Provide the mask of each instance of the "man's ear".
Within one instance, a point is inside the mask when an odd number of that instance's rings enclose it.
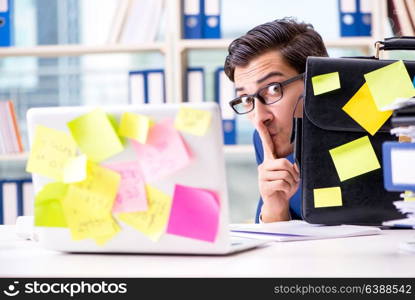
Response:
[[[303,109],[304,99],[302,94],[298,99],[296,105],[294,109],[294,112],[293,117],[296,118],[302,118],[303,114]]]

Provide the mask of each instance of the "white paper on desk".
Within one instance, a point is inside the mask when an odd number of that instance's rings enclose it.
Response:
[[[294,221],[269,223],[263,224],[230,224],[231,236],[245,237],[249,238],[274,241],[293,241],[319,239],[341,238],[346,237],[380,234],[381,230],[377,227],[350,225],[326,226],[322,225],[310,224],[304,221],[292,220]]]

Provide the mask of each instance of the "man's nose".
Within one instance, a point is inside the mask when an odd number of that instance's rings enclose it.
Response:
[[[260,122],[266,125],[268,125],[272,120],[273,116],[270,110],[269,111],[269,106],[262,103],[258,100],[256,100],[255,107],[255,117],[257,122]]]

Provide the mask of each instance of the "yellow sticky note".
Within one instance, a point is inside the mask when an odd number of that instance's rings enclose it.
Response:
[[[123,146],[114,128],[105,112],[100,109],[97,109],[89,113],[83,115],[67,123],[72,135],[82,152],[87,155],[87,158],[95,162],[99,162],[108,158],[122,151],[123,151]]]
[[[415,201],[415,197],[411,196],[408,195],[413,195],[414,193],[410,191],[405,191],[404,194],[404,201]]]
[[[148,132],[151,125],[151,119],[146,116],[133,113],[125,112],[121,117],[120,126],[119,124],[118,132],[120,135],[129,138],[134,139],[143,144],[145,144],[147,140]]]
[[[205,135],[210,125],[211,119],[211,112],[207,111],[189,108],[185,107],[181,107],[175,119],[175,127],[177,130],[199,136]]]
[[[353,119],[361,126],[373,136],[379,129],[389,118],[392,114],[392,111],[379,111],[376,105],[368,87],[367,83],[365,83],[348,102],[344,105],[342,109]]]
[[[90,162],[87,162],[87,179],[81,182],[70,184],[67,192],[62,202],[66,220],[71,231],[72,237],[76,239],[92,238],[102,242],[102,236],[107,240],[119,231],[118,225],[113,219],[111,214],[112,208],[118,189],[120,183],[121,177],[118,173]]]
[[[64,132],[38,125],[35,129],[34,139],[26,168],[27,173],[28,172],[39,174],[58,181],[62,181],[63,177],[63,172],[64,166],[68,160],[76,155],[76,144],[70,135]]]
[[[321,188],[315,189],[313,190],[314,198],[314,204],[315,208],[329,207],[342,206],[342,199],[341,188],[339,187],[332,187],[328,188]]]
[[[396,98],[407,98],[415,96],[415,90],[413,84],[404,64],[403,61],[399,61],[365,74],[364,76],[378,109],[380,110],[385,106],[390,104],[395,101]]]
[[[68,185],[58,182],[54,183],[47,184],[35,195],[34,212],[34,220],[35,226],[56,227],[67,227],[67,225],[64,214],[62,206],[61,201],[65,196],[67,191]]]
[[[369,139],[367,135],[363,137],[355,140],[330,150],[329,151],[336,168],[340,180],[343,181],[380,168],[380,165],[378,159]]]
[[[147,184],[146,189],[148,204],[148,211],[129,213],[121,213],[117,215],[118,218],[130,226],[141,232],[153,241],[157,241],[165,231],[170,213],[172,200],[170,196]]]
[[[326,93],[330,91],[338,89],[341,87],[340,84],[339,73],[337,72],[331,72],[333,73],[329,73],[315,76],[312,77],[312,82],[314,94],[315,96],[318,95]]]
[[[86,155],[82,155],[75,157],[68,160],[64,167],[63,176],[63,182],[66,183],[70,183],[79,182],[85,180],[87,176],[87,170],[86,172],[87,164],[87,159]]]

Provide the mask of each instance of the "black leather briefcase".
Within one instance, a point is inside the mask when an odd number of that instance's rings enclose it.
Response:
[[[302,216],[307,222],[317,224],[354,224],[379,225],[384,221],[394,219],[405,218],[394,207],[393,202],[400,199],[399,193],[384,190],[382,159],[382,142],[396,140],[390,133],[391,123],[389,119],[373,137],[341,109],[365,82],[364,74],[395,62],[390,60],[381,60],[374,58],[333,58],[309,57],[307,61],[305,84],[304,110],[302,124],[297,128],[295,153],[296,159],[300,161],[302,192]],[[379,161],[381,168],[341,182],[330,154],[329,150],[364,136],[368,136]],[[321,207],[315,208],[313,190],[317,188],[332,187],[341,187],[343,206]],[[339,72],[341,88],[318,96],[314,96],[311,77],[332,72]],[[415,39],[407,39],[403,42],[398,39],[391,39],[381,43],[381,50],[405,48],[406,49],[415,49]],[[415,74],[415,61],[403,61],[412,79]],[[397,47],[402,44],[406,47]]]

